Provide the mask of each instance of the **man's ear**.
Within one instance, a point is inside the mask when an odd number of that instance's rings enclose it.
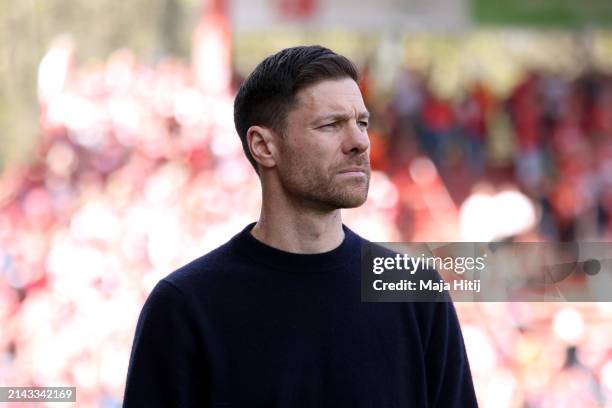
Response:
[[[248,146],[253,157],[259,165],[265,168],[273,168],[276,164],[276,157],[278,152],[277,139],[274,132],[268,128],[254,125],[249,128],[246,135]]]

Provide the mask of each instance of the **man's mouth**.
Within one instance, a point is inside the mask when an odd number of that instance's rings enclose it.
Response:
[[[349,167],[351,168],[344,169],[339,172],[339,174],[349,176],[358,176],[365,177],[369,173],[368,169],[361,167]]]

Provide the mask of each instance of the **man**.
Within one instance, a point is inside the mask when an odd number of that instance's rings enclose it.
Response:
[[[362,303],[360,299],[360,250],[363,239],[342,224],[340,209],[360,206],[367,198],[370,175],[369,160],[368,113],[357,85],[357,71],[350,61],[324,47],[314,46],[286,49],[265,59],[244,82],[235,99],[235,124],[247,156],[261,179],[263,201],[259,221],[246,227],[223,246],[177,270],[157,284],[143,308],[136,330],[125,394],[124,407],[471,407],[477,404],[462,338],[452,303]]]

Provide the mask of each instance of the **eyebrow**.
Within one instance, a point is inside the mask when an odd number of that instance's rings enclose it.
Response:
[[[325,122],[330,120],[335,121],[345,121],[351,118],[351,114],[341,113],[335,113],[321,117],[314,120],[313,123],[318,123]],[[370,114],[367,110],[359,113],[357,120],[366,119],[370,119]]]

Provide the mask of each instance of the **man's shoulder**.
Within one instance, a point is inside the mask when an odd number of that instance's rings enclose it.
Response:
[[[170,273],[163,280],[169,283],[184,292],[192,290],[195,288],[207,286],[210,282],[215,280],[240,260],[237,259],[238,254],[232,250],[232,242],[231,240],[207,253],[189,262]]]

